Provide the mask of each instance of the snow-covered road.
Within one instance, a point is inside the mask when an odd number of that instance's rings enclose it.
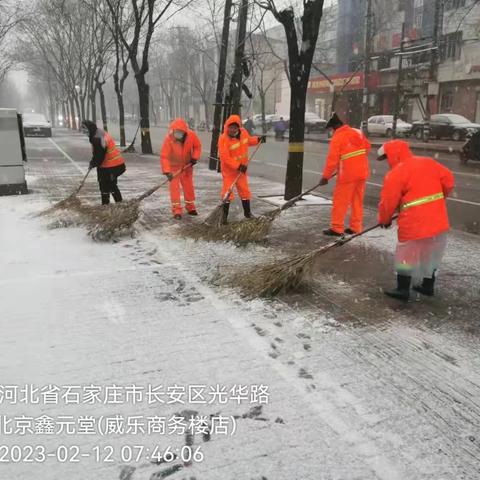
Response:
[[[479,336],[457,326],[444,303],[398,309],[380,304],[366,277],[357,291],[355,282],[328,275],[316,281],[314,292],[270,302],[243,300],[236,291],[215,286],[208,281],[216,270],[264,261],[280,252],[266,244],[239,249],[233,245],[193,242],[180,237],[175,226],[167,221],[140,230],[137,237],[112,244],[94,244],[81,229],[47,230],[45,221],[30,216],[46,204],[46,196],[61,196],[75,183],[70,176],[79,175],[77,150],[85,147],[82,139],[66,137],[55,140],[74,162],[40,138],[31,144],[39,149],[29,164],[31,196],[0,198],[0,309],[0,479],[94,479],[147,480],[164,478],[193,480],[298,480],[451,480],[480,478],[480,379]],[[79,417],[107,418],[117,415],[127,423],[135,417],[199,418],[211,428],[224,417],[229,420],[227,431],[215,430],[210,434],[127,432],[119,429],[90,435],[78,433]],[[479,320],[472,287],[480,268],[457,253],[458,247],[474,258],[477,238],[453,235],[454,250],[448,254],[446,270],[465,276],[457,286],[472,292],[472,325]],[[241,398],[216,396],[212,401],[184,403],[173,392],[192,385],[230,389],[235,385],[243,388]],[[158,167],[148,159],[130,160],[125,192],[138,193],[151,183]],[[110,401],[65,403],[65,396],[51,402],[55,385],[63,395],[69,385],[84,393],[88,385],[111,390]],[[71,416],[77,423],[75,433],[28,433],[24,424],[31,418],[34,431],[43,415],[56,420]],[[114,385],[124,394],[133,384],[146,392],[154,385],[166,389],[165,402],[124,401],[112,395]],[[161,452],[170,447],[180,458],[186,445],[203,458],[190,464],[185,458],[155,465],[153,450],[156,445]],[[385,239],[369,238],[359,247],[358,258],[370,256],[374,248],[380,257],[392,247],[392,233]],[[197,183],[206,187],[199,194],[201,207],[213,206],[214,176],[200,168]],[[148,201],[147,218],[169,215],[166,195]],[[438,317],[441,310],[451,324],[433,328],[427,316]],[[27,462],[28,446],[44,446],[47,455],[43,462],[39,451]],[[137,462],[127,456],[134,446],[144,446]],[[92,181],[85,198],[96,200],[95,185]],[[303,214],[297,208],[287,220],[297,222]],[[274,231],[272,242],[277,246],[282,234]],[[76,449],[85,456],[72,461]],[[69,447],[66,461],[63,456],[62,445]],[[30,384],[41,389],[31,392]]]

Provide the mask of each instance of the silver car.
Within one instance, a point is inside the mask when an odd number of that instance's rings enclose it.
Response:
[[[393,132],[393,115],[379,115],[377,116],[373,116],[368,119],[367,129],[369,134],[374,135],[379,135],[389,137],[391,137]],[[397,134],[404,136],[408,136],[412,129],[412,124],[405,122],[398,117],[397,122],[396,130]]]

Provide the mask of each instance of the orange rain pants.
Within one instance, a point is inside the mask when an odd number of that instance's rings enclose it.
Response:
[[[333,205],[331,219],[331,229],[339,233],[344,233],[344,219],[350,206],[350,228],[355,232],[361,232],[363,229],[362,220],[363,222],[363,203],[366,183],[365,179],[356,181],[341,183],[336,184],[333,194]]]
[[[183,189],[183,193],[186,211],[191,211],[196,210],[195,203],[195,195],[193,179],[193,170],[190,166],[184,172],[173,178],[169,185],[171,203],[173,215],[178,214],[182,215],[183,211],[181,201],[181,188]]]

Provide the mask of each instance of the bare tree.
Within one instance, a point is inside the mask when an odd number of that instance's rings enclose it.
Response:
[[[9,36],[13,29],[27,17],[26,14],[16,2],[4,0],[0,2],[0,48],[2,52],[0,59],[0,82],[4,79],[6,74],[11,67],[14,61],[9,49]]]
[[[150,134],[149,106],[150,98],[150,88],[146,78],[149,68],[149,53],[153,34],[161,19],[169,12],[177,13],[190,4],[192,0],[178,3],[171,0],[105,0],[117,28],[121,40],[127,51],[132,69],[135,75],[139,98],[142,153],[153,153]],[[124,22],[124,15],[133,14],[133,26],[128,35],[121,29]]]
[[[323,9],[323,0],[303,0],[303,8],[301,13],[295,11],[294,7],[290,6],[278,8],[276,0],[254,0],[259,7],[272,13],[276,20],[283,26],[287,41],[289,64],[289,71],[291,90],[290,113],[289,148],[285,186],[285,198],[289,199],[301,193],[303,176],[304,138],[304,123],[307,88]],[[297,29],[297,18],[300,18],[299,27]]]

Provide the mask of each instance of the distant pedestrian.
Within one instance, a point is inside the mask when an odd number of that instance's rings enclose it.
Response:
[[[278,140],[283,140],[284,134],[287,129],[287,127],[286,122],[285,122],[283,117],[280,117],[279,121],[275,122],[274,125],[275,138]]]
[[[432,158],[413,156],[407,142],[400,140],[393,140],[384,144],[378,151],[378,160],[387,159],[391,171],[385,176],[379,205],[378,218],[384,229],[390,227],[394,213],[399,209],[398,226],[398,241],[395,259],[397,278],[397,287],[392,290],[385,290],[384,294],[397,299],[408,300],[412,278],[420,280],[422,284],[412,287],[415,291],[428,296],[433,296],[436,273],[445,251],[449,224],[446,199],[453,189],[455,180],[451,171]]]
[[[113,139],[109,133],[97,127],[94,122],[87,120],[83,120],[81,126],[83,132],[88,135],[92,148],[92,158],[90,162],[90,168],[97,168],[97,177],[101,194],[101,201],[103,205],[110,204],[110,194],[116,202],[122,202],[122,196],[117,184],[118,177],[122,175],[126,170],[125,162]]]
[[[244,123],[244,127],[250,135],[254,135],[255,133],[255,125],[251,116],[250,115]]]

